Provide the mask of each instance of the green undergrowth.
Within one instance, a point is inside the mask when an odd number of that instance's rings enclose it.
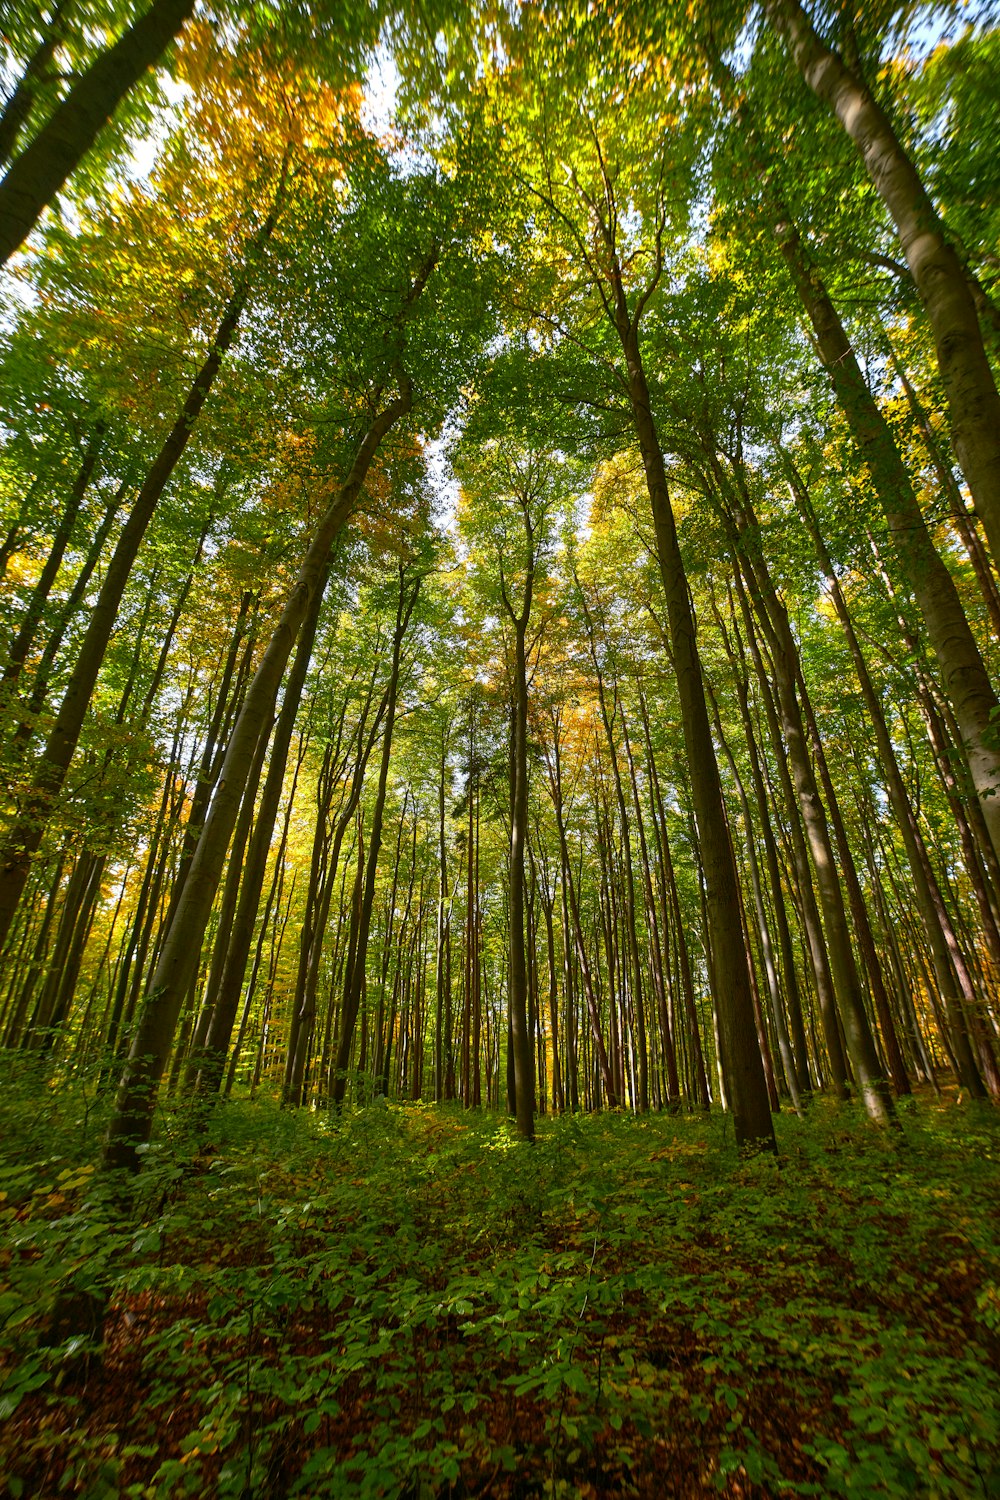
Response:
[[[542,1120],[534,1147],[519,1143],[507,1121],[433,1106],[379,1104],[339,1119],[283,1112],[267,1101],[227,1105],[212,1120],[212,1146],[195,1152],[180,1116],[165,1120],[126,1215],[94,1169],[101,1122],[78,1089],[51,1094],[8,1087],[0,1104],[0,1310],[4,1353],[0,1379],[0,1468],[11,1496],[501,1496],[1000,1496],[1000,1134],[993,1113],[927,1104],[907,1112],[901,1140],[884,1138],[844,1110],[815,1104],[807,1119],[779,1118],[780,1159],[737,1160],[724,1118],[596,1116]]]

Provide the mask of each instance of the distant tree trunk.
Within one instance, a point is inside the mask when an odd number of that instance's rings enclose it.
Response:
[[[382,830],[400,678],[403,641],[419,594],[422,578],[407,579],[405,565],[399,567],[399,594],[384,718],[382,751],[371,823],[363,890],[358,919],[358,936],[346,968],[338,1045],[333,1069],[332,1096],[334,1107],[340,1108],[345,1096],[351,1047],[365,983],[366,959]]]
[[[442,727],[440,768],[438,787],[438,852],[439,878],[436,935],[435,1010],[435,1041],[434,1054],[435,1102],[442,1102],[446,1094],[445,1034],[447,1029],[446,1013],[450,1013],[450,998],[447,967],[447,956],[449,921],[449,896],[446,827],[446,784],[449,731],[447,726]]]
[[[387,1041],[386,1036],[386,1000],[389,972],[395,952],[398,965],[398,935],[396,931],[396,909],[408,797],[406,792],[397,831],[392,880],[387,903],[379,977],[378,1000],[374,1025],[375,1033],[374,1055],[371,1070],[377,1081],[377,1086],[381,1085]],[[406,913],[410,910],[415,872],[415,860],[411,859],[406,905]],[[414,818],[414,839],[418,819]]]
[[[403,376],[401,392],[377,414],[359,446],[346,479],[333,492],[315,532],[291,594],[246,695],[229,744],[216,793],[149,988],[149,998],[130,1053],[110,1127],[104,1158],[106,1167],[138,1170],[137,1147],[149,1139],[159,1081],[165,1066],[183,1000],[196,968],[250,765],[263,724],[273,712],[283,673],[315,592],[325,578],[331,549],[342,525],[353,510],[369,467],[384,436],[411,408],[410,384]],[[432,261],[413,295],[417,294],[431,271]]]
[[[611,714],[608,709],[603,673],[597,653],[594,623],[585,593],[577,578],[576,583],[583,610],[589,652],[597,686],[598,700],[609,751],[609,758],[615,790],[622,844],[625,907],[624,924],[632,971],[632,993],[638,1061],[638,1080],[633,1103],[639,1113],[649,1112],[648,1048],[645,1021],[643,987],[643,966],[640,954],[636,913],[635,880],[628,809],[625,798]],[[617,692],[615,687],[615,713],[620,711]]]
[[[528,986],[524,906],[525,884],[525,852],[528,824],[527,719],[528,715],[527,662],[525,635],[530,598],[529,593],[525,613],[515,617],[515,711],[513,735],[509,904],[509,1000],[515,1088],[515,1108],[518,1131],[528,1141],[534,1140],[534,1066],[528,1022]]]
[[[667,1078],[666,1101],[668,1109],[675,1110],[679,1104],[680,1092],[676,1056],[668,1004],[666,966],[660,932],[660,917],[666,923],[666,909],[662,906],[658,917],[647,838],[643,817],[636,766],[624,712],[619,704],[623,743],[632,792],[646,905],[646,918],[649,930],[649,958],[660,1026],[660,1037]]]
[[[814,976],[832,1087],[838,1098],[847,1097],[847,1069],[839,1027],[836,997],[826,939],[819,913],[803,828],[799,801],[789,768],[782,728],[771,684],[771,677],[765,664],[750,606],[737,571],[736,581],[748,642],[756,673],[780,788],[787,810],[792,862],[797,881],[803,930]],[[746,694],[746,681],[737,680],[737,690],[749,742],[753,734]],[[783,893],[774,899],[784,901]]]
[[[225,945],[225,960],[213,999],[213,1011],[205,1042],[205,1056],[198,1082],[200,1092],[215,1093],[221,1078],[244,979],[275,820],[284,783],[288,752],[311,656],[326,584],[325,577],[317,588],[300,631],[296,652],[287,680],[275,731],[261,801],[251,837],[237,906],[229,933],[221,933],[219,941]]]
[[[212,1057],[207,1048],[207,1041],[216,1011],[216,998],[224,966],[242,881],[247,844],[254,818],[257,794],[270,739],[272,724],[265,722],[255,751],[234,833],[218,917],[216,944],[212,954],[201,1007],[189,1050],[184,1077],[184,1086],[189,1092],[199,1084],[199,1076]],[[224,1062],[224,1050],[211,1089],[216,1090]]]
[[[878,1123],[890,1123],[893,1114],[892,1101],[883,1076],[867,1016],[828,821],[811,762],[801,707],[796,692],[797,648],[788,626],[787,615],[760,557],[751,568],[743,557],[740,569],[753,590],[758,614],[767,631],[784,743],[808,841],[823,917],[829,958],[839,1012],[856,1081],[869,1116]]]
[[[8,836],[0,856],[0,944],[7,932],[26,881],[33,856],[40,845],[57,796],[65,780],[81,732],[132,567],[157,504],[187,446],[194,425],[208,397],[225,355],[232,343],[250,291],[249,276],[240,279],[213,336],[209,352],[193,382],[181,410],[146,477],[110,561],[56,719],[26,799],[24,813]],[[258,249],[270,237],[277,219],[277,204],[256,239]]]
[[[29,653],[49,595],[59,570],[81,506],[96,465],[105,431],[105,423],[98,421],[93,428],[76,478],[54,532],[53,541],[18,631],[11,644],[7,663],[0,682],[8,687],[18,681]]]
[[[586,947],[576,888],[573,878],[565,823],[558,722],[554,720],[555,732],[552,742],[552,755],[548,763],[549,782],[560,847],[562,884],[565,911],[564,960],[568,980],[572,972],[570,954],[572,946],[575,950],[590,1019],[596,1062],[603,1082],[609,1108],[617,1108],[620,1098],[617,1083],[606,1049],[601,1029],[599,1008]],[[570,997],[573,988],[567,983],[567,1026],[571,1013]],[[568,1041],[566,1069],[570,1070],[570,1052],[575,1059],[575,1049]],[[573,1098],[572,1108],[578,1108],[578,1100]]]
[[[714,693],[709,685],[709,693],[715,719],[716,735],[728,762],[739,799],[744,823],[746,853],[759,937],[761,958],[771,1004],[771,1010],[783,1071],[793,1107],[801,1114],[802,1102],[796,1065],[785,1017],[783,1001],[778,981],[777,967],[763,897],[750,804],[745,786],[723,729]]]
[[[284,859],[295,793],[307,743],[303,735],[290,788],[282,830],[274,860],[274,870],[259,922],[259,931],[249,978],[247,982],[239,1028],[229,1059],[223,1092],[227,1099],[233,1088],[238,1064],[250,1022],[257,981],[261,967],[266,940],[272,927],[272,914],[280,909],[284,867]],[[212,1048],[209,1054],[204,1084],[199,1078],[199,1086],[207,1092],[210,1086],[213,1061],[221,1044],[212,1040],[216,1028],[219,1011],[218,1005],[206,1046]],[[244,880],[244,887],[253,874],[249,870]],[[258,820],[265,814],[262,807]],[[231,955],[227,954],[227,969]],[[267,784],[265,783],[265,799],[267,795]],[[274,737],[277,742],[279,730]],[[272,758],[275,752],[272,745]]]
[[[543,869],[543,885],[539,888],[546,933],[549,1021],[552,1051],[551,1098],[553,1111],[561,1114],[565,1112],[566,1105],[560,1049],[559,996],[559,971],[557,962],[554,915],[556,895],[554,882],[550,885],[547,864]]]
[[[326,793],[317,809],[317,820],[305,920],[300,937],[300,961],[293,1001],[283,1092],[284,1104],[295,1106],[305,1103],[303,1090],[316,1013],[316,999],[327,912],[339,864],[343,842],[355,817],[362,793],[368,762],[389,703],[389,688],[385,692],[370,725],[368,719],[375,688],[375,678],[373,674],[351,742],[357,746],[350,768],[350,782],[338,809],[330,843],[326,872],[321,886],[318,880],[327,814],[337,778],[329,776]],[[338,762],[338,772],[346,771],[350,750]],[[311,912],[314,904],[318,906],[318,914],[314,920]]]
[[[666,926],[672,928],[676,951],[675,972],[679,972],[681,992],[686,1020],[687,1049],[691,1060],[690,1097],[697,1108],[708,1112],[711,1100],[695,998],[693,973],[666,823],[666,812],[653,749],[651,728],[645,694],[639,685],[639,705],[647,756],[661,898]]]
[[[42,991],[25,1045],[47,1054],[53,1050],[60,1030],[66,1021],[75,993],[84,951],[100,894],[107,856],[86,849],[80,856],[67,890],[48,977]]]

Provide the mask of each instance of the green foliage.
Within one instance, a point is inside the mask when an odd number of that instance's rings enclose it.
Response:
[[[900,1145],[817,1105],[807,1120],[781,1119],[782,1158],[737,1165],[720,1119],[596,1117],[543,1120],[536,1146],[526,1149],[506,1122],[437,1108],[378,1106],[334,1120],[235,1104],[217,1115],[215,1139],[185,1171],[184,1117],[174,1118],[150,1155],[130,1217],[120,1218],[91,1167],[97,1124],[79,1090],[53,1094],[43,1114],[33,1085],[10,1089],[4,1108],[2,1311],[6,1326],[3,1463],[16,1492],[159,1497],[190,1495],[705,1494],[955,1496],[990,1492],[1000,1454],[996,1355],[1000,1143],[994,1122],[969,1110],[909,1117]],[[108,1299],[102,1342],[60,1325],[90,1296]]]

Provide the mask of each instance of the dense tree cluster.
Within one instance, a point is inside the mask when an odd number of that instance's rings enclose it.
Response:
[[[772,1148],[772,1114],[828,1090],[890,1127],[897,1097],[954,1075],[966,1095],[1000,1101],[1000,704],[1000,437],[995,32],[987,7],[805,3],[524,6],[504,8],[55,0],[9,7],[0,144],[0,248],[6,259],[0,469],[2,1046],[53,1075],[90,1068],[116,1097],[106,1162],[134,1169],[160,1099],[278,1090],[286,1104],[337,1108],[382,1094],[509,1109],[526,1138],[544,1109],[730,1110],[745,1148]]]

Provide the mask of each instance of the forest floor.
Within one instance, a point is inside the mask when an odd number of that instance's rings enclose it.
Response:
[[[779,1118],[780,1158],[739,1163],[723,1116],[545,1118],[534,1148],[519,1144],[505,1120],[423,1105],[379,1105],[335,1119],[282,1112],[266,1101],[227,1105],[212,1120],[213,1148],[192,1155],[181,1117],[165,1119],[126,1223],[95,1171],[101,1119],[78,1089],[34,1092],[24,1087],[0,1090],[0,1325],[0,1474],[10,1496],[192,1496],[454,1497],[934,1496],[1000,1496],[1000,1117],[953,1101],[906,1107],[900,1138],[887,1139],[847,1112],[817,1102],[807,1120]]]

